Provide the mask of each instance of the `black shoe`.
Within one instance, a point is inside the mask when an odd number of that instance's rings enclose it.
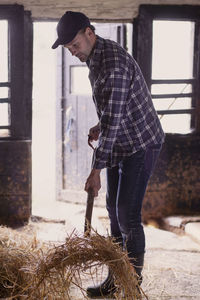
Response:
[[[114,297],[114,293],[116,292],[116,286],[114,285],[114,281],[113,277],[109,271],[108,277],[107,277],[104,282],[99,285],[92,287],[88,287],[87,290],[87,296],[90,298],[106,298],[104,297],[110,298]]]

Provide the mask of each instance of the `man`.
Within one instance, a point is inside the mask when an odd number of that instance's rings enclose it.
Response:
[[[83,13],[67,11],[61,18],[57,27],[58,38],[52,48],[62,45],[66,48],[82,62],[86,62],[89,68],[89,78],[92,86],[93,98],[99,120],[98,124],[89,130],[89,143],[98,139],[98,145],[94,152],[92,169],[85,185],[85,191],[91,190],[96,197],[101,186],[100,173],[104,167],[107,171],[107,185],[106,204],[110,220],[111,234],[118,243],[125,247],[138,275],[141,284],[142,278],[141,273],[143,265],[145,249],[145,238],[141,218],[142,203],[146,188],[164,139],[164,134],[152,102],[151,97],[140,69],[135,60],[119,45],[112,41],[103,39],[95,34],[94,28],[87,17]],[[110,271],[107,278],[100,286],[87,288],[88,296],[93,297],[108,296],[114,294],[115,288],[112,274]]]

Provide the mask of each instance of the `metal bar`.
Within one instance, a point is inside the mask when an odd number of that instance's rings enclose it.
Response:
[[[0,82],[0,87],[10,87],[11,84],[8,82]]]
[[[194,83],[196,79],[161,79],[155,80],[157,79],[152,79],[151,82],[151,84],[171,84],[186,83]]]
[[[186,109],[182,110],[157,110],[157,114],[160,115],[175,114],[191,114],[195,113],[195,109]]]
[[[153,94],[151,95],[153,99],[159,99],[163,98],[161,99],[168,98],[183,98],[190,97],[190,99],[193,95],[193,93],[185,93],[183,94],[179,93],[181,94]]]
[[[10,129],[10,126],[0,126],[0,129]]]
[[[10,99],[8,98],[0,98],[0,103],[10,103]]]

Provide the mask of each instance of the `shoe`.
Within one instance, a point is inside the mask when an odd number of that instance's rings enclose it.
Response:
[[[106,279],[99,285],[92,287],[88,287],[87,290],[87,296],[90,298],[106,298],[104,297],[110,298],[114,297],[114,293],[116,292],[116,287],[114,284],[114,280],[113,276],[109,270],[109,273]]]

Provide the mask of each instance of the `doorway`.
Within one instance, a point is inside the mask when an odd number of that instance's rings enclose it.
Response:
[[[91,149],[87,146],[87,136],[89,128],[97,122],[97,118],[91,95],[91,88],[87,76],[88,70],[85,64],[80,63],[77,59],[71,56],[67,50],[60,47],[52,51],[51,46],[54,42],[56,38],[56,28],[57,22],[34,22],[33,76],[33,122],[32,163],[32,200],[33,198],[32,211],[33,215],[40,214],[48,208],[53,207],[56,200],[69,201],[74,201],[73,192],[76,198],[85,200],[84,183],[90,170],[92,155]],[[127,36],[125,36],[124,25],[123,24],[93,24],[96,28],[96,33],[106,38],[110,38],[123,44],[126,38],[129,51],[131,51],[131,39],[132,35],[131,28],[131,24],[127,24]],[[88,116],[87,121],[83,127],[83,121],[86,111]],[[101,190],[105,191],[104,186]]]

